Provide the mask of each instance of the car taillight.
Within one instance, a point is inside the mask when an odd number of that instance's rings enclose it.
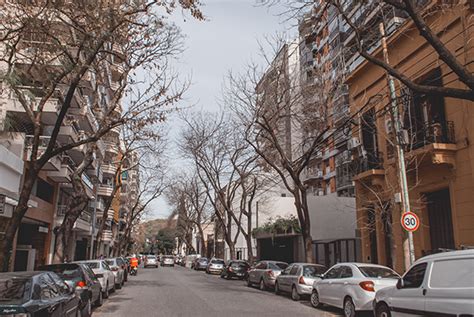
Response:
[[[86,287],[86,283],[83,281],[79,281],[76,283],[76,287],[78,288],[82,288]]]
[[[298,281],[299,285],[300,284],[306,285],[303,275],[302,277],[301,275]]]
[[[366,291],[373,292],[375,292],[374,285],[375,284],[371,281],[364,281],[359,283],[360,287]]]
[[[266,271],[269,276],[272,277],[274,276],[274,274],[272,270],[268,270]]]

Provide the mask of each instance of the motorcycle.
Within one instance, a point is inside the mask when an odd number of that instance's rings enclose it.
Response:
[[[130,271],[130,275],[132,276],[136,276],[138,273],[138,268],[136,267],[132,267]]]

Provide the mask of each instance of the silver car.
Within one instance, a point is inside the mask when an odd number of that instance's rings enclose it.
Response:
[[[82,263],[86,264],[90,267],[101,284],[101,288],[103,293],[103,298],[108,298],[110,292],[115,292],[115,277],[109,265],[103,260],[89,260],[87,261],[79,261],[73,263]]]
[[[174,266],[175,263],[174,256],[170,255],[166,255],[162,257],[161,261],[161,265],[164,266]]]
[[[124,284],[125,280],[125,271],[122,266],[123,262],[121,259],[115,258],[108,258],[110,259],[105,259],[105,261],[109,266],[115,277],[115,286],[117,289],[121,289]]]
[[[209,263],[206,269],[206,273],[208,274],[212,274],[215,273],[220,274],[224,269],[224,267],[225,263],[223,259],[219,259],[213,258]]]
[[[152,255],[147,255],[144,262],[144,266],[145,268],[151,266],[158,268],[158,260],[156,256]]]
[[[274,261],[260,261],[253,267],[248,271],[247,285],[251,286],[258,283],[260,290],[265,290],[268,288],[273,288],[275,284],[276,279],[284,269],[288,268],[288,264],[284,262]]]
[[[301,296],[309,296],[312,294],[313,284],[316,280],[319,280],[322,275],[326,271],[326,267],[322,265],[309,263],[293,263],[284,270],[281,273],[277,278],[275,284],[275,293],[278,294],[282,292],[286,292],[291,294],[291,298],[296,301],[300,299]]]

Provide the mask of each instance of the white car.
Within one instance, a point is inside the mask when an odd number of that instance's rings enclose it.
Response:
[[[110,259],[105,259],[105,261],[109,266],[115,277],[115,286],[117,289],[121,289],[124,284],[125,280],[125,271],[121,266],[123,262],[118,258],[108,258]]]
[[[374,314],[381,317],[402,316],[474,316],[474,250],[464,250],[436,254],[424,257],[415,262],[394,287],[387,288],[377,292],[374,302]]]
[[[396,272],[389,268],[381,265],[362,263],[339,263],[330,268],[327,272],[322,275],[320,280],[314,281],[311,297],[311,303],[313,307],[319,307],[324,304],[344,309],[344,316],[349,317],[354,317],[357,311],[369,311],[373,309],[372,305],[376,291],[395,285],[400,277]]]
[[[84,263],[88,265],[92,270],[100,282],[104,298],[108,298],[110,292],[115,292],[115,277],[109,265],[103,260],[90,260],[86,261],[81,261],[77,263]]]
[[[152,255],[147,255],[145,259],[144,266],[145,268],[151,266],[158,268],[158,260],[156,256]]]

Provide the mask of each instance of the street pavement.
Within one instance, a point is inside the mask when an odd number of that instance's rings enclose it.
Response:
[[[222,279],[218,276],[206,274],[178,266],[172,267],[149,268],[145,269],[140,267],[138,276],[130,276],[123,289],[118,290],[107,299],[102,307],[96,308],[93,313],[93,317],[105,317],[112,316],[116,317],[181,316],[190,316],[197,317],[201,316],[214,317],[253,316],[341,316],[341,311],[329,308],[319,310],[312,307],[307,299],[296,303],[286,296],[277,296],[272,292],[263,292],[255,288],[249,288],[244,281]]]

